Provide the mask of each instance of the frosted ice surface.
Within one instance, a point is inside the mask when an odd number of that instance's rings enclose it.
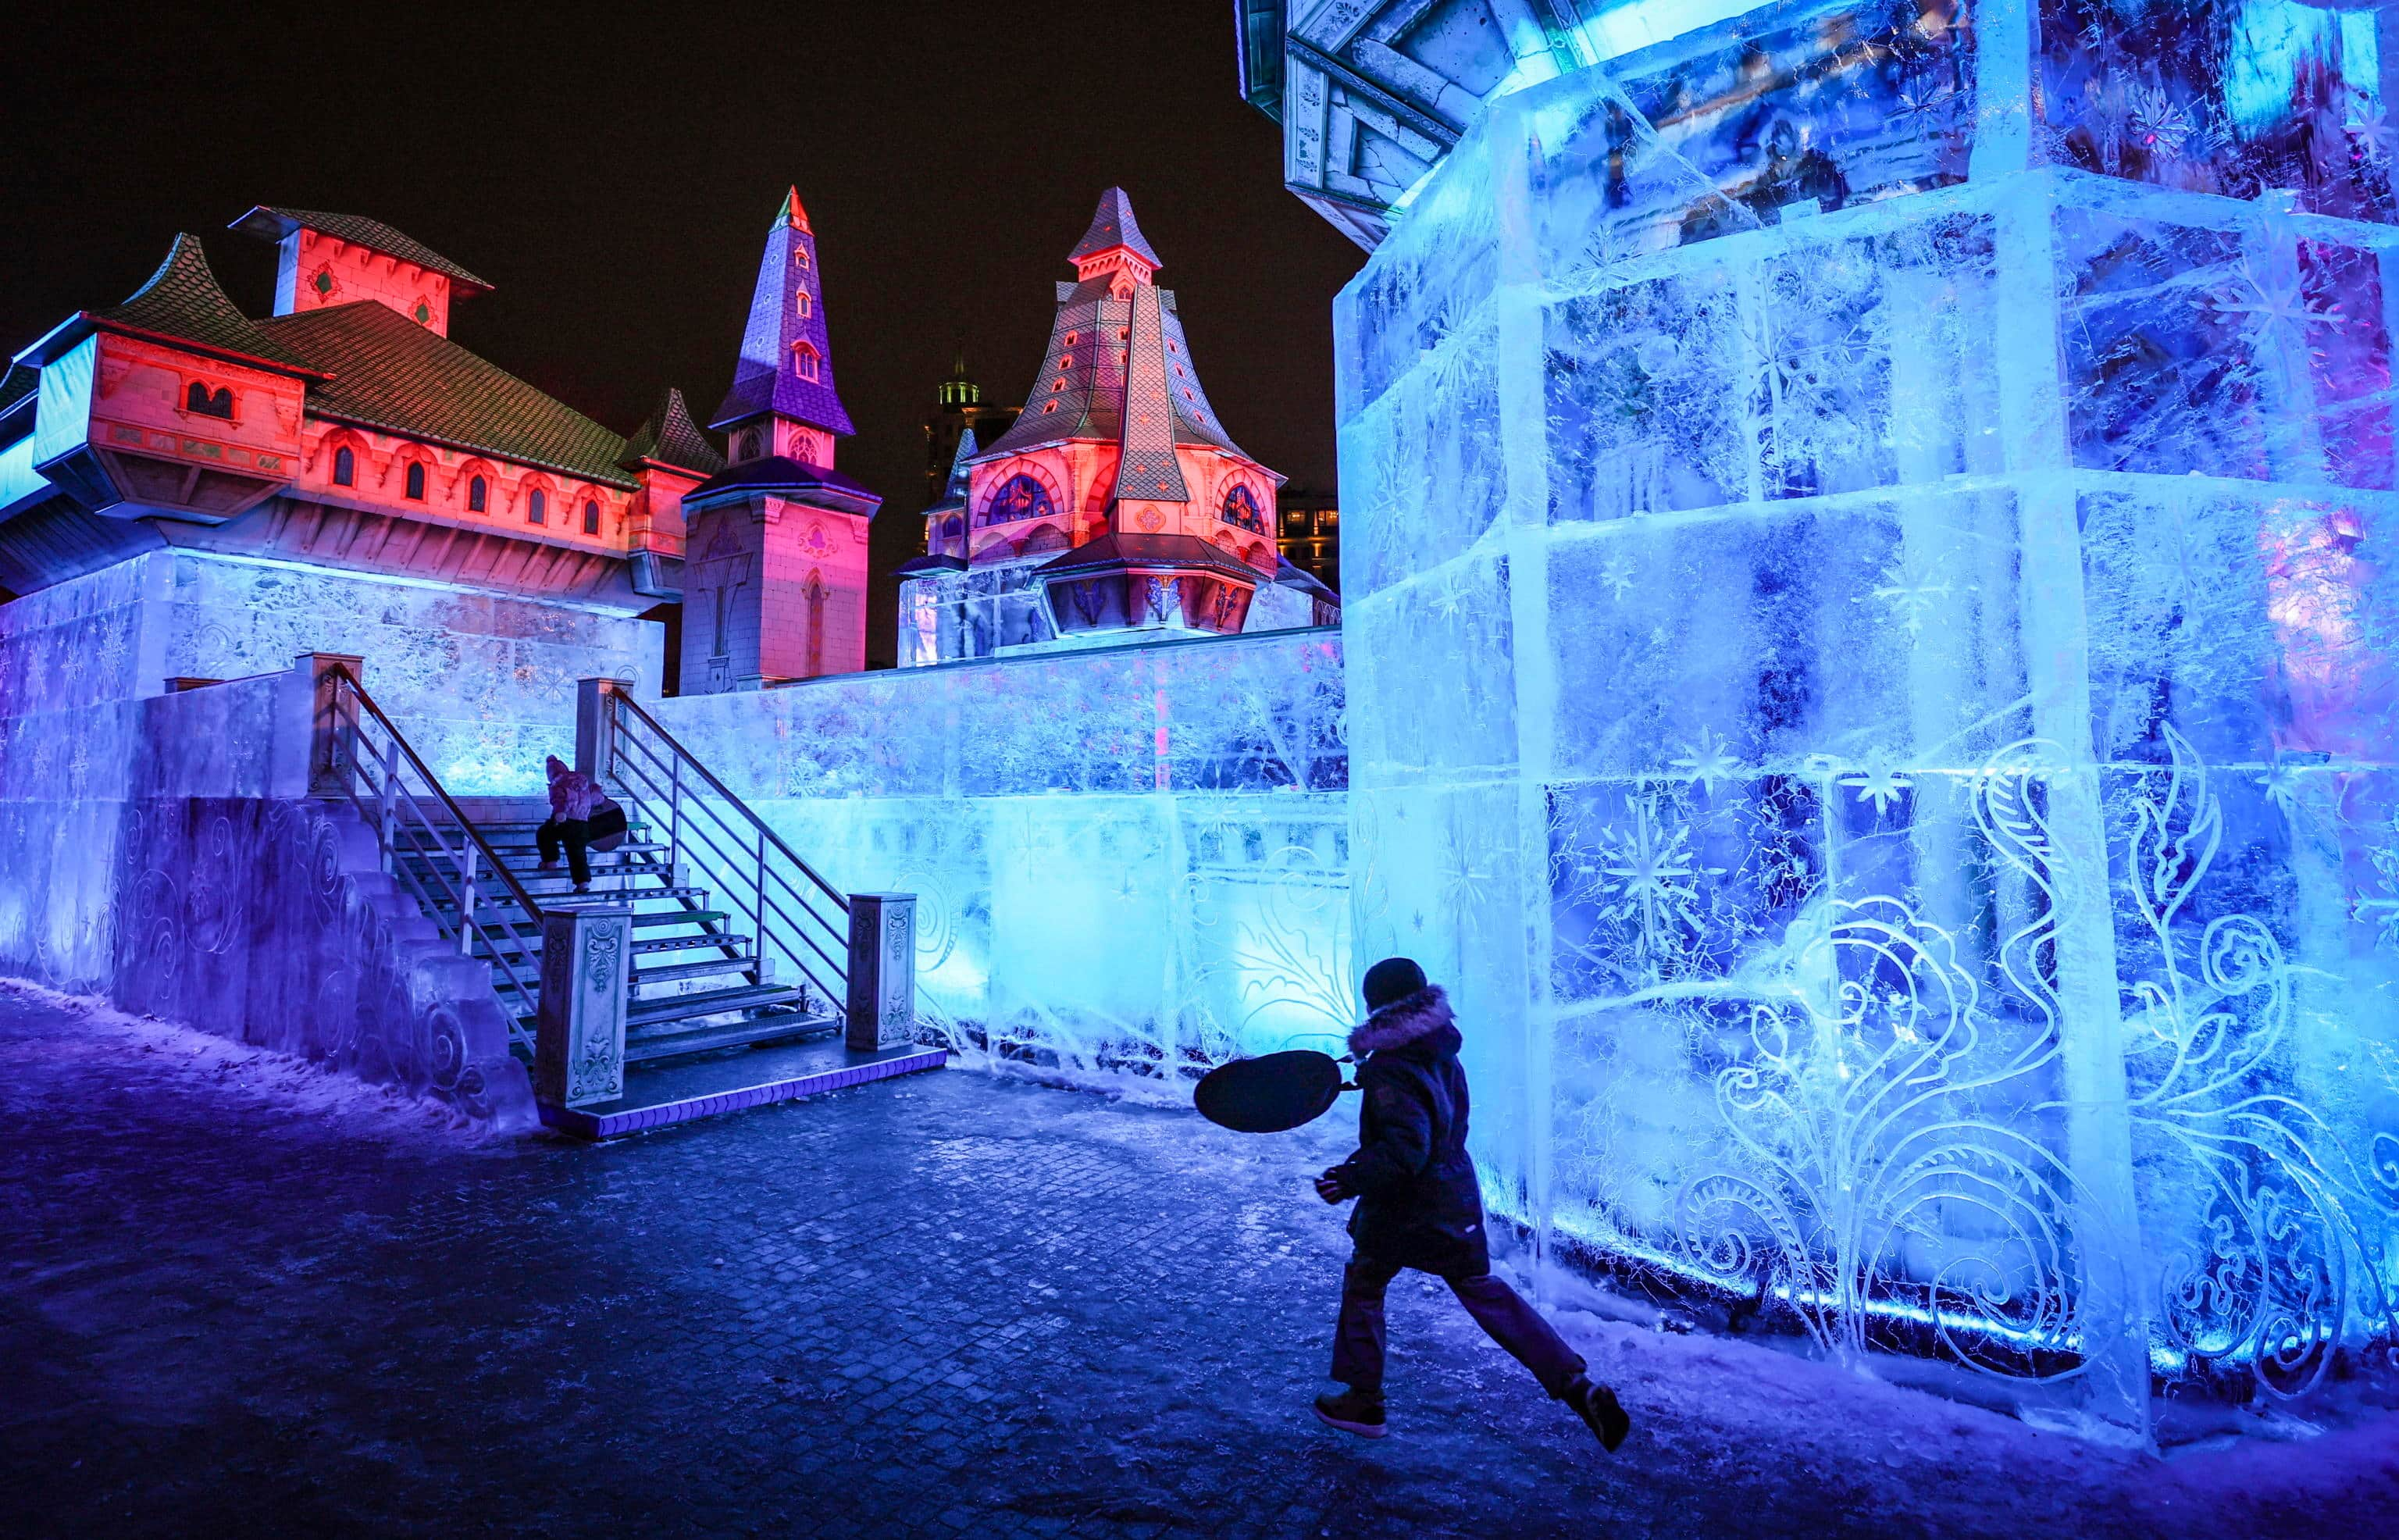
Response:
[[[1841,1352],[1928,1351],[2061,1397],[2093,1425],[2139,1431],[2151,1372],[2301,1393],[2345,1354],[2391,1362],[2399,1285],[2398,585],[2378,552],[2393,535],[2390,145],[2373,22],[2296,6],[2050,4],[1945,6],[1767,11],[1503,98],[1437,172],[1338,304],[1357,952],[1411,952],[1460,993],[1492,1196],[1548,1245],[1761,1299]]]

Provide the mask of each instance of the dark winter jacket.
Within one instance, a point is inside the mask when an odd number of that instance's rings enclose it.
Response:
[[[1349,1229],[1360,1251],[1386,1261],[1446,1276],[1478,1276],[1490,1270],[1478,1179],[1467,1148],[1470,1092],[1457,1052],[1463,1043],[1443,989],[1432,985],[1386,1006],[1349,1034],[1349,1047],[1360,1061],[1356,1079],[1362,1094],[1359,1148],[1339,1169],[1342,1185],[1360,1197]]]

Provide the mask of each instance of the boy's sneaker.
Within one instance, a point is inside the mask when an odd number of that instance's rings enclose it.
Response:
[[[1563,1398],[1573,1408],[1599,1439],[1606,1451],[1612,1453],[1622,1444],[1629,1434],[1632,1422],[1611,1389],[1584,1377],[1579,1377],[1568,1387]]]
[[[1380,1397],[1351,1389],[1339,1394],[1320,1395],[1314,1401],[1314,1411],[1319,1419],[1330,1426],[1369,1439],[1379,1439],[1387,1435],[1384,1401]]]

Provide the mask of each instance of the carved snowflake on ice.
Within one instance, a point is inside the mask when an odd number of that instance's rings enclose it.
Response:
[[[1708,726],[1702,726],[1696,745],[1683,744],[1683,754],[1669,763],[1697,782],[1704,791],[1713,796],[1717,780],[1736,780],[1741,775],[1741,762],[1729,752],[1729,742]]]
[[[1919,635],[1926,619],[1953,597],[1953,587],[1942,574],[1937,566],[1914,557],[1904,557],[1892,561],[1880,574],[1880,584],[1869,591],[1872,598],[1888,603],[1911,635]]]
[[[2296,273],[2260,272],[2247,257],[2241,259],[2235,275],[2208,292],[2207,303],[2218,312],[2236,318],[2259,345],[2287,343],[2304,345],[2311,329],[2319,327],[2337,329],[2346,323],[2338,306],[2310,297]]]
[[[1898,767],[1885,763],[1863,765],[1838,777],[1837,785],[1852,790],[1859,803],[1873,802],[1877,817],[1887,814],[1891,804],[1906,793],[1912,782]]]
[[[1600,581],[1607,587],[1615,599],[1621,601],[1634,586],[1635,568],[1628,558],[1619,555],[1610,558],[1603,566],[1599,575]]]
[[[1629,828],[1606,827],[1597,831],[1595,857],[1590,872],[1602,918],[1633,924],[1634,956],[1654,970],[1665,957],[1682,949],[1685,935],[1696,939],[1701,931],[1699,880],[1720,872],[1703,866],[1692,848],[1687,827],[1660,816],[1658,796],[1633,798]]]
[[[2352,111],[2356,118],[2347,126],[2360,156],[2368,163],[2379,163],[2391,159],[2393,144],[2393,126],[2381,102],[2378,100],[2352,93]]]
[[[2188,112],[2157,88],[2135,88],[2131,94],[2128,125],[2135,138],[2153,152],[2170,155],[2179,154],[2198,129]]]

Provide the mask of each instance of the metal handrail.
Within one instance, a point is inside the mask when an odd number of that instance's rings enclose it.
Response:
[[[503,907],[511,900],[537,940],[543,922],[541,908],[386,713],[346,669],[337,664],[329,672],[336,686],[329,706],[335,718],[336,765],[352,803],[373,817],[393,877],[415,895],[440,927],[454,935],[462,952],[472,957],[480,940],[502,978],[495,983],[518,1005],[509,1027],[512,1042],[530,1049],[531,1038],[523,1023],[539,1013],[539,969],[522,966],[532,956],[532,945],[511,934],[518,922],[507,920],[495,926],[479,914],[482,872],[495,874],[506,890],[483,907]],[[401,782],[400,771],[402,757],[439,803],[440,811],[461,837],[454,849],[448,830],[429,815],[421,796]],[[356,714],[342,710],[346,695],[374,722],[388,739],[388,750],[380,756],[364,751],[363,730]],[[412,821],[431,843],[403,851],[396,825]],[[405,856],[423,857],[431,888]],[[454,931],[440,916],[444,903],[455,907]],[[371,810],[359,794],[361,785],[374,798]]]
[[[653,796],[670,797],[679,814],[682,804],[678,785],[661,785],[655,774],[645,771],[622,751],[627,748],[638,750],[655,770],[668,772],[671,778],[677,767],[660,759],[654,750],[621,732],[612,739],[619,751],[611,772],[630,770],[638,776]],[[769,867],[766,869],[796,901],[802,912],[824,928],[839,944],[847,945],[846,929],[831,922],[808,905],[806,895],[779,869]],[[690,805],[705,814],[727,839],[739,839],[738,831],[708,803],[695,797]],[[695,826],[690,832],[721,860],[731,861],[737,858],[703,828]],[[755,817],[745,808],[741,810],[754,820]],[[847,911],[847,901],[842,900],[842,908]]]
[[[678,857],[690,856],[700,876],[730,904],[747,907],[762,962],[780,952],[838,1009],[847,992],[848,900],[648,713],[620,690],[606,695],[611,712],[603,777],[616,781],[630,799],[668,803],[666,824]],[[780,856],[831,902],[841,922],[818,910],[807,888],[771,858]],[[823,970],[809,962],[811,952]],[[817,932],[833,943],[830,951]],[[656,808],[647,817],[657,825]]]
[[[610,691],[608,697],[617,708],[629,712],[658,737],[682,763],[686,763],[725,801],[739,811],[754,829],[814,882],[846,915],[850,908],[847,898],[784,843],[757,815],[625,692]]]
[[[515,899],[535,922],[540,922],[542,912],[532,895],[508,868],[388,717],[343,664],[333,664],[331,671],[392,736],[393,741],[495,871],[498,873]]]

